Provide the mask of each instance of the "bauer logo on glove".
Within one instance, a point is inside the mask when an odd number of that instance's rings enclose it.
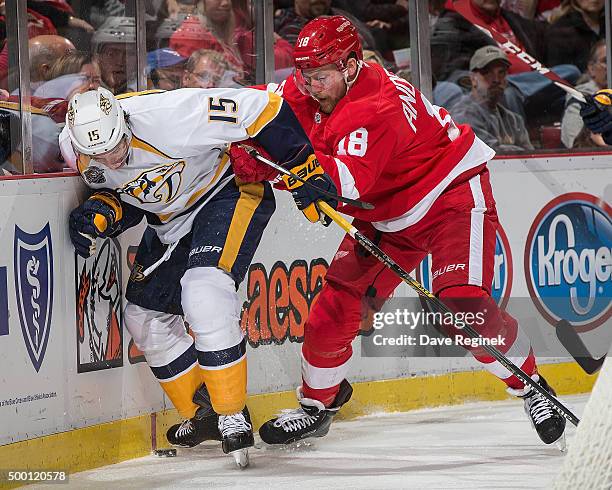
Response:
[[[322,175],[324,172],[315,155],[310,155],[307,161],[303,164],[293,168],[292,172],[302,179],[307,180],[316,175]],[[292,176],[284,176],[283,179],[288,189],[292,189],[304,185]]]
[[[329,175],[325,173],[314,154],[311,154],[303,164],[293,167],[291,171],[303,180],[313,185],[305,185],[294,177],[289,175],[283,176],[283,181],[291,193],[297,206],[304,214],[308,220],[314,223],[320,221],[327,227],[332,221],[327,216],[320,212],[316,205],[317,201],[324,201],[335,209],[339,201],[330,196],[337,195],[337,189],[333,181]]]
[[[608,109],[609,111],[612,107],[612,89],[600,89],[593,97],[594,101],[597,103],[598,107],[602,110]]]

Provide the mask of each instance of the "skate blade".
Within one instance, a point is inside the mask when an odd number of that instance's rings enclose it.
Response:
[[[246,469],[249,465],[249,457],[247,448],[243,448],[230,453],[234,459],[237,466],[241,469]]]
[[[257,449],[264,449],[272,451],[295,452],[301,452],[312,451],[316,449],[316,447],[311,439],[308,438],[283,444],[282,443],[276,444],[269,444],[261,440],[253,446]]]
[[[565,453],[567,452],[567,445],[565,433],[563,433],[560,438],[556,441],[554,443],[557,448],[560,452]]]

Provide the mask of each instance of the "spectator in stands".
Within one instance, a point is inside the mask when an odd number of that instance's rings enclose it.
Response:
[[[183,72],[186,59],[170,48],[163,48],[148,53],[147,60],[147,71],[150,84],[150,88],[166,90],[173,90],[181,87],[181,77]]]
[[[446,4],[447,9],[440,14],[432,33],[432,70],[436,80],[454,82],[463,85],[462,81],[467,74],[467,64],[474,50],[486,45],[496,45],[495,41],[475,26],[479,25],[500,33],[543,64],[549,66],[546,37],[549,26],[542,22],[531,21],[500,7],[500,0],[459,0]],[[532,127],[559,121],[563,112],[565,97],[565,93],[546,78],[535,72],[517,57],[509,57],[510,64],[507,89],[503,103],[505,107],[521,116]],[[564,64],[550,67],[553,72],[573,85],[581,73],[574,65]]]
[[[14,152],[18,150],[18,141],[14,138],[11,137],[11,125],[17,128],[20,123],[17,114],[10,110],[0,109],[0,176],[11,175],[17,173],[17,168],[13,165],[14,155],[13,157]]]
[[[63,37],[55,35],[40,35],[29,40],[30,79],[31,89],[33,93],[44,81],[49,80],[49,73],[53,64],[64,55],[76,50],[71,41]]]
[[[65,32],[86,33],[88,37],[93,30],[91,25],[76,16],[71,10],[70,5],[57,2],[28,0],[27,5],[26,24],[28,39],[43,35],[57,35],[59,29],[60,33],[72,41],[72,37]],[[8,88],[8,43],[6,43],[6,25],[4,1],[0,1],[0,44],[2,48],[0,52],[0,86]]]
[[[232,71],[239,74],[238,78],[244,79],[245,83],[253,83],[255,76],[255,63],[256,55],[254,47],[253,30],[249,17],[242,11],[233,9],[231,0],[202,0],[203,15],[198,14],[187,16],[178,29],[171,36],[169,46],[182,56],[189,57],[196,49],[209,49],[223,53]],[[275,64],[277,68],[292,66],[293,62],[291,45],[276,35],[274,47]]]
[[[561,0],[502,0],[502,7],[515,13],[518,14],[527,19],[533,20],[535,19],[544,21],[548,21],[559,9]]]
[[[564,145],[568,148],[573,148],[581,146],[606,146],[601,135],[590,133],[585,127],[580,112],[581,107],[579,101],[568,95],[566,102],[566,106],[562,121],[561,130],[561,139]],[[591,95],[599,90],[607,87],[607,77],[606,42],[603,38],[592,47],[587,67],[588,80],[576,86],[576,89],[585,94]]]
[[[97,55],[102,75],[102,80],[105,87],[115,94],[119,94],[136,88],[135,76],[136,72],[136,40],[135,21],[133,17],[109,17],[93,36],[92,41],[92,52]]]
[[[47,80],[32,94],[36,97],[51,99],[59,98],[69,100],[75,94],[97,89],[101,84],[101,74],[99,65],[96,59],[89,53],[77,51],[65,54],[54,62],[47,74]]]
[[[581,71],[585,71],[591,47],[599,40],[605,38],[604,5],[604,0],[564,0],[560,17],[552,21],[548,36],[549,63],[553,65],[561,63],[570,63],[578,67]]]
[[[375,39],[377,49],[381,52],[385,53],[390,50],[405,48],[410,45],[409,33],[408,0],[333,0],[333,6],[348,12],[361,21],[365,22],[370,29]]]
[[[233,37],[236,24],[235,15],[228,0],[224,0],[219,6],[215,3],[211,8],[212,16],[197,15],[187,16],[175,32],[171,35],[169,47],[184,57],[189,57],[196,49],[210,49],[222,53],[232,70],[240,74],[239,78],[243,78],[244,68],[244,62]],[[217,0],[209,0],[215,2]]]
[[[391,25],[407,15],[408,13],[408,0],[335,0],[331,3],[336,7],[348,12],[360,20],[370,24],[370,22],[377,21],[383,22]]]
[[[27,0],[28,11],[35,12],[48,19],[56,30],[60,30],[72,28],[76,29],[80,29],[91,34],[94,30],[93,26],[86,21],[74,15],[70,5],[61,2],[33,0]]]
[[[506,36],[512,42],[543,63],[547,64],[545,36],[548,28],[546,23],[530,21],[510,11],[500,8],[500,0],[459,0],[453,3],[447,2],[446,9],[441,12],[432,30],[432,62],[435,76],[439,80],[450,79],[454,70],[467,70],[469,61],[475,50],[486,45],[496,45],[495,41],[474,25],[481,25],[495,30]],[[518,60],[512,60],[508,73],[518,73],[530,70]]]
[[[61,129],[51,113],[57,110],[60,100],[44,99],[32,97],[31,128],[32,143],[31,150],[31,156],[34,173],[62,172],[64,163],[60,154],[58,138]],[[3,102],[0,112],[4,117],[0,122],[0,158],[4,157],[4,161],[0,161],[0,166],[10,173],[21,173],[21,144],[19,138],[20,131],[10,132],[20,126],[20,104],[17,96],[12,96],[11,100]],[[47,110],[48,105],[51,109]]]
[[[115,17],[121,17],[126,16],[126,3],[132,3],[125,0],[97,0],[77,1],[71,0],[70,2],[75,15],[87,21],[97,29],[106,22],[108,18]]]
[[[507,75],[510,64],[506,55],[501,49],[495,46],[486,46],[475,51],[470,61],[470,67],[472,87],[470,94],[465,95],[456,103],[452,112],[453,119],[459,123],[466,123],[472,126],[477,136],[497,151],[502,153],[529,150],[533,149],[523,120],[521,116],[507,109],[501,105],[507,83]]]
[[[210,88],[222,86],[225,87],[238,86],[232,79],[234,72],[230,70],[229,66],[222,54],[214,50],[200,49],[193,52],[187,61],[182,76],[182,87],[187,88]]]
[[[293,7],[279,9],[275,12],[274,27],[274,31],[294,46],[299,33],[306,23],[316,17],[324,15],[342,15],[348,18],[358,30],[359,35],[364,49],[377,49],[374,38],[366,25],[352,15],[345,11],[331,6],[332,0],[295,0]]]

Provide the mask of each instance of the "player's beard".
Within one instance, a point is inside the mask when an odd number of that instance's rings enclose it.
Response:
[[[332,112],[336,105],[338,101],[328,98],[322,99],[316,98],[319,103],[321,112],[328,114]]]
[[[336,95],[326,95],[322,97],[313,94],[313,97],[318,101],[320,108],[321,112],[326,114],[330,114],[339,102],[346,94],[346,85],[344,85],[344,90],[340,93]]]

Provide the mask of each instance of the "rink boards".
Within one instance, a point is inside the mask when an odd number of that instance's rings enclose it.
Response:
[[[145,454],[158,442],[163,445],[163,428],[176,417],[121,322],[122,288],[127,281],[142,227],[116,240],[98,241],[98,255],[86,261],[76,257],[68,237],[67,216],[87,192],[79,177],[61,176],[52,178],[0,180],[0,324],[0,458],[7,466],[23,468],[62,467],[74,471]],[[518,318],[540,325],[538,345],[546,345],[543,371],[562,394],[588,391],[594,381],[567,359],[554,337],[554,325],[562,316],[579,325],[589,348],[598,357],[607,350],[595,333],[610,323],[610,272],[612,168],[609,155],[520,160],[496,160],[489,166],[503,232],[498,239],[494,296]],[[257,424],[279,408],[296,403],[292,391],[300,380],[300,348],[304,321],[342,235],[338,228],[311,225],[296,211],[288,193],[277,193],[277,211],[265,234],[249,273],[239,291],[243,306],[242,322],[249,339],[249,402]],[[362,357],[358,337],[350,378],[356,383],[354,400],[343,410],[345,417],[381,410],[401,410],[481,399],[501,399],[506,395],[500,383],[478,369],[470,357]],[[416,274],[428,287],[432,277],[425,264]],[[414,296],[405,286],[396,290],[396,297]]]

